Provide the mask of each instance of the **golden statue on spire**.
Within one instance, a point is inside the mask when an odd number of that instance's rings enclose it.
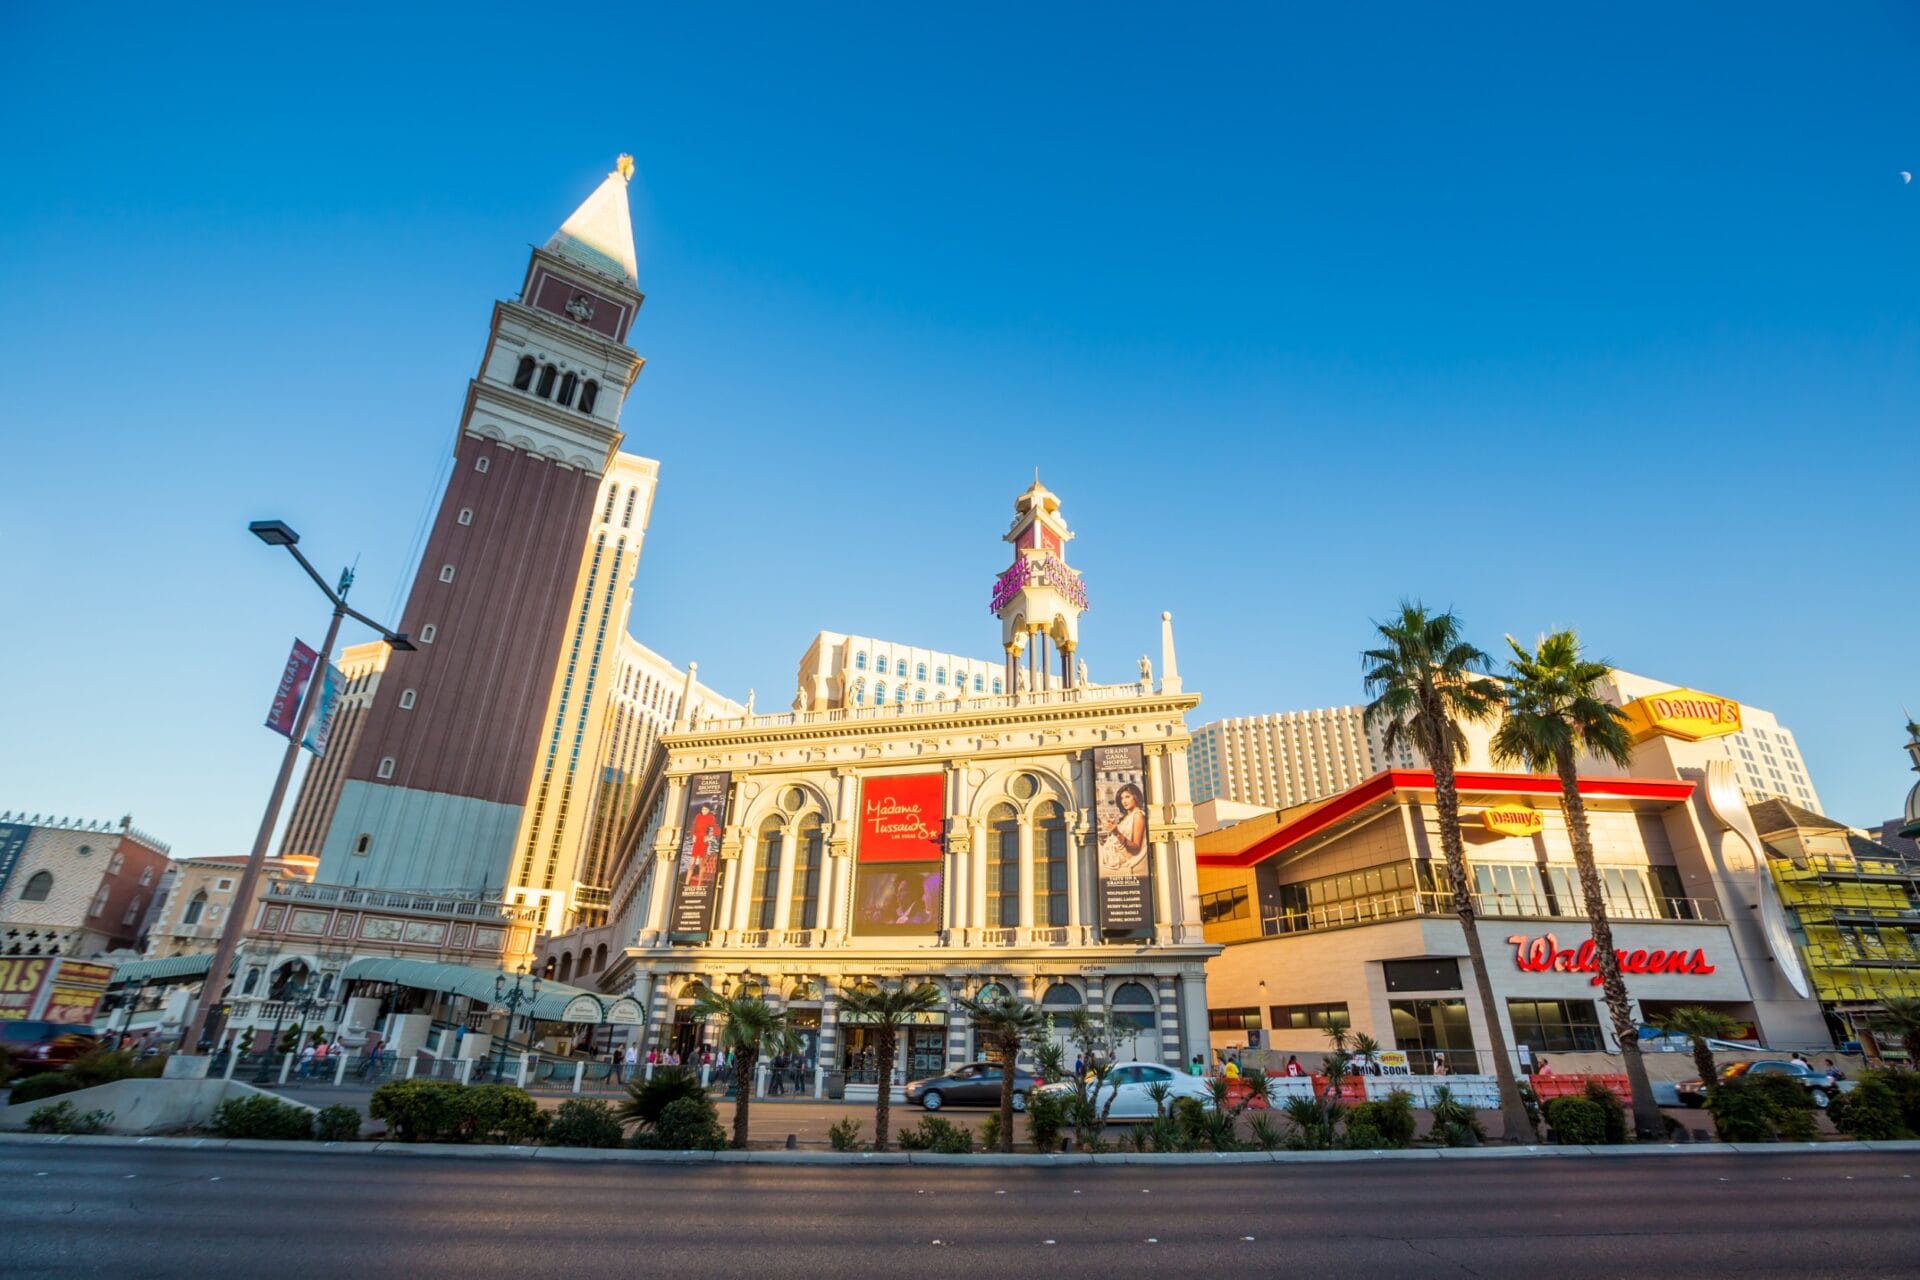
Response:
[[[623,153],[616,158],[616,170],[624,180],[630,182],[634,169],[633,157],[629,154]]]

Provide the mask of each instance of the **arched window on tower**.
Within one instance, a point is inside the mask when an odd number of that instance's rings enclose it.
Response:
[[[925,689],[916,689],[914,696],[914,702],[919,703],[926,701],[926,693]]]
[[[973,677],[973,691],[977,693],[983,692],[983,676],[977,673]],[[996,681],[995,692],[998,692],[998,686]]]
[[[557,368],[550,363],[541,368],[536,394],[543,398],[551,398],[557,377]]]
[[[563,406],[570,406],[579,381],[575,374],[569,371],[561,379],[557,401]]]
[[[1065,927],[1068,922],[1067,877],[1069,846],[1064,810],[1058,803],[1048,802],[1041,806],[1036,815],[1034,838],[1035,859],[1033,891],[1036,923],[1042,927]]]
[[[935,672],[935,678],[934,683],[939,686],[944,686],[947,682],[947,673],[945,667],[938,667]]]
[[[182,917],[182,924],[187,925],[199,924],[209,899],[205,891],[200,891],[190,900]]]
[[[796,846],[796,863],[789,917],[790,928],[814,930],[818,925],[820,882],[824,859],[824,835],[820,815],[809,814],[802,822]]]
[[[927,678],[927,668],[925,663],[917,663],[915,670],[915,679],[923,683]]]
[[[875,706],[885,705],[886,697],[887,685],[882,681],[877,681],[875,687]]]
[[[902,659],[896,661],[896,675],[903,678],[906,677],[908,668],[906,660]]]
[[[998,805],[989,814],[987,837],[987,923],[993,927],[1006,928],[1017,927],[1019,922],[1019,826],[1016,811],[1009,805]]]
[[[537,365],[535,359],[529,355],[523,355],[518,363],[512,385],[516,389],[525,391],[531,386]]]
[[[37,872],[28,879],[20,895],[20,901],[47,901],[54,882],[54,876],[48,871],[43,870]]]
[[[775,919],[780,871],[783,825],[778,818],[770,818],[762,825],[759,856],[749,918],[749,927],[761,930],[772,929]]]
[[[895,691],[895,704],[904,705],[907,693],[907,686],[903,684],[897,687]]]
[[[596,381],[587,380],[582,387],[578,409],[583,413],[589,414],[593,413],[597,401],[598,385]]]
[[[867,655],[863,652],[856,654],[854,662],[855,669],[863,671],[867,669],[868,665]]]
[[[999,696],[1003,691],[1001,678],[995,678],[992,682],[992,693]]]

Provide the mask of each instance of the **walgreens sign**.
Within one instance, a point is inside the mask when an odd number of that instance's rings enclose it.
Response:
[[[1601,985],[1596,947],[1590,939],[1571,949],[1562,949],[1555,934],[1547,933],[1538,936],[1512,935],[1505,940],[1515,947],[1516,966],[1524,972],[1592,973],[1591,985]],[[1704,951],[1621,949],[1616,952],[1622,974],[1713,974],[1716,967],[1705,958]]]

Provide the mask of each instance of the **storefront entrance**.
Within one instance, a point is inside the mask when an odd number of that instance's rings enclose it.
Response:
[[[1397,1000],[1390,1004],[1396,1047],[1408,1053],[1412,1070],[1419,1074],[1432,1074],[1438,1067],[1451,1074],[1471,1074],[1479,1071],[1471,1024],[1464,999],[1445,999]]]
[[[942,1025],[914,1025],[898,1028],[896,1079],[909,1081],[942,1074],[946,1068],[946,1027]],[[876,1029],[867,1025],[843,1026],[844,1045],[842,1066],[850,1084],[876,1084],[878,1067],[877,1047],[878,1037]]]

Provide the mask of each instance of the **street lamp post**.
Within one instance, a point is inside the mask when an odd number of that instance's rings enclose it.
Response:
[[[240,937],[246,927],[253,895],[296,761],[317,705],[314,685],[310,685],[291,734],[250,854],[225,921],[181,1048],[188,1053],[196,1053],[205,1037],[208,1017],[220,1000]],[[403,633],[396,633],[349,607],[345,599],[352,582],[352,570],[343,571],[337,587],[330,587],[298,549],[298,535],[282,521],[252,521],[248,530],[270,546],[284,546],[334,606],[321,653],[321,663],[329,663],[343,618],[351,617],[374,629],[395,651],[413,651],[415,647]],[[325,666],[313,678],[323,682]]]
[[[502,1031],[493,1074],[496,1082],[501,1078],[512,1021],[518,1008],[537,999],[541,986],[541,979],[537,974],[533,976],[531,992],[524,990],[522,985],[527,975],[527,966],[523,964],[516,968],[514,983],[510,990],[506,988],[504,974],[496,976],[494,1006],[506,1009],[506,1021]]]

